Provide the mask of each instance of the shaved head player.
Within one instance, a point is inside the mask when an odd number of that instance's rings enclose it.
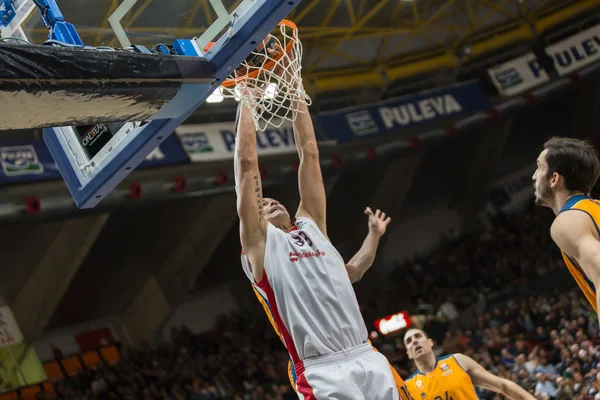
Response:
[[[387,358],[374,350],[368,340],[368,333],[353,288],[349,272],[343,259],[328,239],[326,225],[326,196],[320,166],[319,152],[312,122],[306,104],[302,105],[294,124],[295,141],[300,158],[298,176],[300,203],[293,222],[287,209],[275,199],[263,197],[262,186],[256,150],[256,133],[250,109],[240,101],[235,154],[237,209],[240,220],[240,237],[244,253],[242,261],[245,270],[256,290],[267,304],[270,316],[293,362],[296,391],[300,399],[394,400],[407,397],[405,393],[399,393]]]
[[[595,149],[588,143],[579,139],[554,137],[547,141],[537,160],[537,168],[532,178],[535,189],[535,201],[537,205],[550,207],[556,216],[551,227],[551,235],[554,241],[561,250],[566,265],[589,302],[598,313],[599,300],[596,289],[600,284],[600,202],[590,197],[590,193],[597,181],[600,174],[600,163]]]

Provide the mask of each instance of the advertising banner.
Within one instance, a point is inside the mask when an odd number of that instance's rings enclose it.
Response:
[[[546,46],[546,53],[553,58],[555,68],[560,76],[564,76],[584,67],[600,60],[600,25],[595,26],[552,45]]]
[[[0,185],[44,181],[63,179],[43,140],[34,140],[22,144],[0,145]],[[189,161],[176,136],[172,134],[139,165],[138,169],[185,163]]]
[[[529,53],[521,57],[509,61],[489,69],[488,72],[491,80],[502,95],[507,96],[511,96],[522,93],[550,80],[547,73],[540,65],[534,53]]]
[[[491,103],[481,85],[476,81],[432,90],[359,107],[355,107],[339,111],[317,114],[317,120],[325,135],[341,143],[369,137],[398,133],[407,128],[434,122],[445,118],[474,113],[491,107]]]
[[[182,125],[175,130],[184,150],[192,162],[203,162],[233,160],[236,134],[233,122],[195,125]],[[286,121],[280,128],[274,128],[257,132],[257,152],[259,156],[270,155],[276,155],[296,152],[293,128],[291,122]]]

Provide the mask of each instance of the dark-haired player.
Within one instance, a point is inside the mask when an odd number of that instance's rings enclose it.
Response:
[[[553,137],[544,144],[544,148],[537,160],[537,168],[532,178],[535,188],[535,201],[537,205],[550,207],[556,215],[551,227],[551,236],[562,252],[565,263],[579,286],[590,303],[597,312],[598,308],[598,300],[596,288],[600,283],[600,203],[589,195],[600,174],[600,163],[595,149],[588,143],[579,139]]]
[[[412,398],[421,399],[448,400],[452,399],[469,400],[479,400],[475,390],[475,385],[494,392],[503,394],[508,398],[514,400],[534,400],[534,397],[514,382],[493,375],[471,358],[463,354],[457,353],[438,358],[434,354],[432,341],[423,330],[411,328],[405,333],[404,340],[408,356],[416,365],[417,371],[406,380],[406,385]]]

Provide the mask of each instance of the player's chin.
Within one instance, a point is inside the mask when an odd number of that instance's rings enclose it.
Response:
[[[541,196],[539,196],[536,192],[534,200],[535,205],[540,206],[545,206],[547,204]]]
[[[278,210],[273,214],[278,217],[287,217],[289,218],[287,211],[283,210]]]
[[[287,212],[281,210],[277,210],[269,214],[268,219],[273,220],[278,220],[289,219],[289,216]]]

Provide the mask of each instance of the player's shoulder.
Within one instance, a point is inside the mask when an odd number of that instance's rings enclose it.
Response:
[[[409,377],[404,380],[405,384],[410,385],[414,385],[415,378],[420,375],[422,375],[418,370],[414,372],[409,376]]]
[[[451,353],[438,357],[437,358],[436,369],[443,371],[445,371],[449,368],[455,363],[460,365],[457,360],[456,355],[460,353]]]
[[[294,219],[294,226],[298,229],[302,229],[306,227],[307,226],[311,226],[311,227],[316,225],[315,221],[314,221],[310,218],[306,216],[296,216]]]
[[[296,230],[306,230],[304,231],[310,230],[314,231],[321,232],[317,224],[312,218],[305,216],[298,216],[294,218],[293,228],[291,229]],[[289,232],[292,233],[292,231]]]
[[[471,362],[475,362],[472,358],[462,353],[454,353],[450,355],[452,359],[459,367],[465,371],[467,371]]]
[[[596,222],[591,215],[578,209],[569,209],[558,214],[551,225],[550,232],[553,239],[557,242],[571,241],[571,240],[579,237],[586,232],[592,232],[592,229],[595,229]]]

